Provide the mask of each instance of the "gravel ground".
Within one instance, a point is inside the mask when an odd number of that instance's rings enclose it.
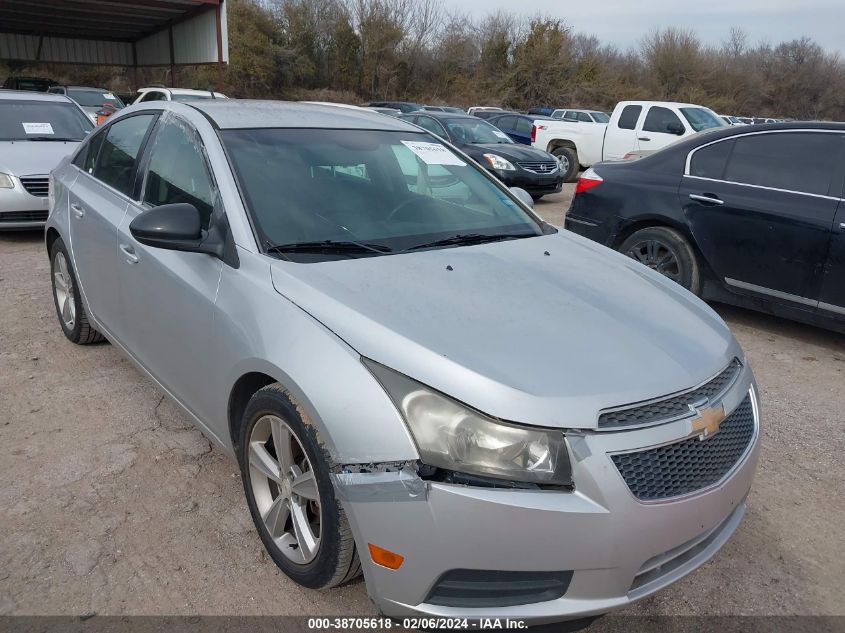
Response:
[[[0,614],[209,614],[374,615],[362,581],[326,593],[302,589],[285,578],[265,555],[250,520],[236,467],[192,428],[186,417],[108,343],[78,348],[64,339],[57,323],[50,292],[48,263],[39,234],[0,234],[0,541]],[[760,384],[765,422],[761,463],[745,520],[735,536],[709,564],[667,590],[627,610],[631,614],[746,614],[844,614],[845,559],[842,523],[845,442],[842,427],[845,404],[845,336],[742,310],[717,306],[746,350]],[[539,202],[536,210],[554,224],[560,224],[573,187]]]

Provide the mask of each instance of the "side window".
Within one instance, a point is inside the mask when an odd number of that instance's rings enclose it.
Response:
[[[667,108],[659,106],[653,106],[648,110],[643,127],[643,131],[672,134],[671,128],[683,127],[679,117],[671,110]]]
[[[497,119],[493,124],[500,129],[505,130],[511,130],[515,129],[516,118],[512,116],[504,116]]]
[[[704,147],[695,152],[692,157],[690,164],[690,175],[695,176],[719,180],[723,179],[725,168],[734,145],[734,139],[724,141],[715,143]]]
[[[618,128],[623,129],[633,130],[636,128],[636,124],[642,110],[642,107],[638,105],[627,105],[623,110],[618,121],[617,126]]]
[[[583,112],[579,112],[578,114],[577,112],[577,119],[582,122],[594,122],[591,118],[588,113]]]
[[[831,157],[839,155],[845,135],[837,133],[803,132],[784,132],[753,135],[737,138],[723,177],[728,181],[822,195],[829,195],[835,162]],[[786,156],[790,157],[788,161],[782,159]]]
[[[151,114],[141,114],[116,121],[107,131],[93,169],[93,176],[128,196],[131,191],[136,161],[143,140],[151,123],[155,117]]]
[[[208,227],[216,195],[216,189],[209,173],[202,149],[201,141],[194,130],[181,120],[172,116],[160,126],[152,143],[142,199],[142,202],[155,206],[174,203],[191,203],[200,211],[203,229]]]
[[[446,137],[446,134],[441,125],[435,120],[430,117],[424,116],[417,116],[417,125],[429,131],[442,138]]]
[[[518,134],[527,135],[531,134],[532,125],[532,121],[528,119],[524,118],[516,118],[515,130]]]
[[[563,116],[564,119],[569,120],[577,120],[577,113],[573,111],[566,111]]]

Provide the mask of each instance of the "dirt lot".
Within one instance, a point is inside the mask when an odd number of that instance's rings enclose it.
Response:
[[[286,579],[265,556],[249,518],[236,466],[211,446],[167,399],[109,344],[77,348],[62,337],[52,303],[47,260],[39,234],[0,234],[0,541],[0,614],[374,614],[362,581],[325,593],[302,589]],[[845,515],[845,432],[845,337],[747,311],[718,306],[746,351],[759,381],[765,419],[762,458],[745,523],[713,561],[675,586],[627,611],[637,614],[845,614],[845,563],[842,519]],[[569,197],[560,194],[538,202],[537,211],[559,225]]]

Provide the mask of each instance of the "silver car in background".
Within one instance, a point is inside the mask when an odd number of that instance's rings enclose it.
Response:
[[[45,231],[59,324],[70,341],[89,344],[105,336],[180,404],[205,434],[239,463],[249,509],[268,554],[289,577],[308,588],[330,588],[363,573],[369,594],[381,612],[393,616],[420,614],[466,618],[509,616],[541,622],[605,613],[654,593],[708,561],[740,525],[758,457],[760,419],[756,387],[745,356],[723,321],[705,303],[659,274],[617,253],[546,224],[513,192],[444,141],[402,121],[357,109],[275,102],[211,101],[138,104],[115,115],[54,172],[56,199]]]
[[[49,175],[62,159],[75,151],[78,145],[93,128],[93,124],[79,106],[67,97],[27,91],[0,90],[0,231],[14,229],[30,229],[43,227],[49,211]]]

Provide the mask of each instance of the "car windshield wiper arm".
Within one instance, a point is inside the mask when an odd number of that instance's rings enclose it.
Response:
[[[537,234],[531,233],[505,234],[484,234],[471,233],[467,234],[459,234],[425,243],[414,245],[405,250],[413,250],[432,247],[442,246],[479,244],[487,242],[491,242],[535,236]]]
[[[35,136],[27,137],[23,140],[32,141],[46,141],[69,142],[78,142],[82,139],[78,139],[67,137],[63,137],[44,135],[42,136]]]
[[[339,253],[348,254],[373,252],[381,254],[392,252],[392,249],[384,245],[353,241],[345,241],[324,240],[320,241],[303,242],[284,244],[275,244],[268,242],[265,249],[269,252],[274,252],[279,254],[300,252],[327,253]]]

